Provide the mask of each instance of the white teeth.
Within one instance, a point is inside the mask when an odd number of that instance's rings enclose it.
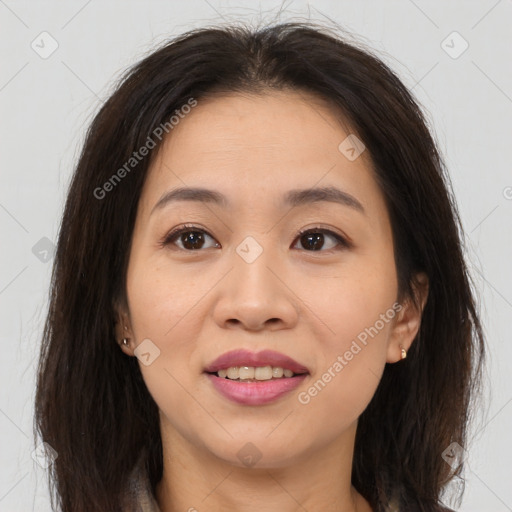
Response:
[[[257,367],[241,366],[243,367],[231,367],[219,370],[216,374],[222,378],[226,378],[233,380],[257,380],[261,381],[282,378],[282,377],[289,378],[293,376],[294,374],[292,370],[269,366]]]
[[[272,379],[273,375],[271,366],[267,366],[263,367],[256,367],[255,370],[255,377],[253,377],[257,380],[268,380]]]
[[[280,378],[283,376],[284,372],[283,368],[279,367],[273,367],[272,370],[272,376],[275,378]]]
[[[243,367],[239,367],[239,376],[238,376],[240,380],[254,379],[255,372],[255,368],[254,367],[242,366]]]
[[[238,379],[239,377],[239,368],[237,367],[231,367],[227,369],[227,377],[230,379]]]

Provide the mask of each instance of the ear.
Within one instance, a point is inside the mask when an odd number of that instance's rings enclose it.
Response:
[[[114,305],[115,315],[115,331],[116,341],[124,353],[131,356],[134,356],[133,349],[134,351],[134,337],[129,314],[126,306],[121,305],[119,302]],[[122,341],[126,339],[127,343],[125,345]]]
[[[394,363],[401,360],[401,347],[408,351],[412,343],[420,328],[423,310],[427,301],[429,286],[428,276],[423,272],[416,274],[413,283],[413,290],[416,297],[417,307],[411,297],[401,304],[402,308],[398,312],[395,318],[391,329],[387,355],[387,363]]]

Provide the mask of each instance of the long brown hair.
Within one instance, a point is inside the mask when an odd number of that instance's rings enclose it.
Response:
[[[286,89],[308,92],[329,102],[349,123],[370,154],[392,225],[400,297],[413,297],[413,275],[421,270],[428,275],[430,288],[419,332],[403,364],[388,364],[373,399],[359,419],[353,463],[352,483],[376,511],[385,511],[391,497],[396,497],[402,511],[441,511],[440,498],[444,485],[462,474],[463,463],[453,470],[442,454],[454,442],[466,449],[471,408],[480,388],[485,351],[484,338],[462,250],[463,234],[447,172],[420,106],[394,72],[368,50],[315,23],[286,23],[254,29],[241,24],[192,30],[163,45],[130,69],[93,120],[71,181],[61,225],[52,275],[49,309],[42,339],[35,403],[36,431],[58,454],[48,472],[53,504],[65,512],[120,511],[129,474],[141,459],[153,490],[162,476],[162,450],[157,406],[143,382],[137,359],[123,355],[115,339],[115,302],[126,301],[125,277],[137,207],[145,177],[160,145],[154,131],[192,98],[198,102],[217,91],[262,93]],[[156,148],[130,168],[125,165],[152,135]],[[116,173],[123,181],[111,180]]]

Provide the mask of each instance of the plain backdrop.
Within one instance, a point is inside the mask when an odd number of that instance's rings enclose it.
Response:
[[[467,455],[466,492],[461,509],[466,512],[512,512],[512,380],[510,320],[512,316],[511,228],[512,200],[511,144],[512,96],[512,0],[450,1],[401,0],[391,1],[271,1],[251,2],[215,0],[155,1],[74,0],[65,2],[0,0],[0,147],[0,224],[2,237],[0,275],[1,346],[0,375],[0,511],[50,511],[45,472],[33,454],[33,404],[37,356],[46,309],[53,250],[67,187],[88,124],[122,72],[166,39],[190,29],[214,23],[312,19],[329,24],[328,17],[376,51],[401,77],[425,108],[448,166],[465,231],[465,248],[485,326],[489,352],[484,403],[486,411],[474,413],[482,417],[473,431],[476,438]]]

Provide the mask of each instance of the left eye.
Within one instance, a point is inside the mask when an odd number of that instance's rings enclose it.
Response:
[[[164,246],[181,243],[178,247],[183,250],[192,251],[207,248],[220,248],[220,244],[204,230],[193,226],[184,226],[173,231],[166,236],[161,245]],[[300,232],[297,241],[298,241],[293,247],[300,243],[305,247],[308,252],[333,249],[337,246],[344,248],[349,246],[348,242],[341,236],[336,233],[326,229],[315,228]],[[207,246],[204,245],[207,237],[214,241],[213,245]],[[325,249],[325,241],[326,237],[334,241]]]
[[[326,249],[329,250],[339,245],[342,247],[348,247],[348,244],[344,238],[336,233],[326,229],[312,228],[314,229],[307,230],[300,233],[298,240],[302,243],[308,247],[313,251],[321,250],[319,246],[324,244],[325,236],[329,237],[335,241],[334,245]]]

